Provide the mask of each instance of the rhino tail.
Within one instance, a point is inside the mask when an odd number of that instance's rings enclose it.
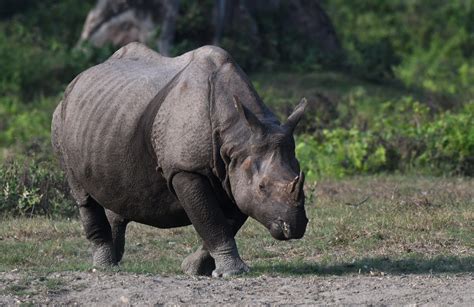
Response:
[[[54,153],[59,157],[61,156],[60,135],[61,125],[61,117],[62,101],[61,101],[55,110],[53,114],[53,116],[51,128],[51,142],[53,149]]]

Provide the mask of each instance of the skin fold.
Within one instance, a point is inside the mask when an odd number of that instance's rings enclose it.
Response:
[[[96,266],[116,265],[123,257],[126,227],[129,222],[133,221],[161,228],[181,227],[192,224],[202,240],[202,246],[183,261],[182,268],[185,273],[195,275],[230,276],[248,271],[248,266],[240,259],[234,237],[249,215],[268,228],[273,237],[280,240],[302,238],[308,223],[304,208],[304,176],[295,157],[293,132],[304,111],[307,102],[302,101],[284,124],[280,123],[274,115],[263,103],[245,75],[228,53],[218,47],[206,46],[174,58],[163,57],[140,43],[131,43],[115,52],[107,61],[83,72],[69,84],[62,100],[54,112],[52,126],[52,144],[68,180],[72,194],[78,205],[86,236],[93,246],[93,261]]]

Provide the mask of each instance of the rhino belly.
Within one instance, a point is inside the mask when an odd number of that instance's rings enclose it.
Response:
[[[156,171],[156,167],[151,161],[147,161],[147,157],[127,159],[131,156],[124,155],[120,158],[121,154],[115,152],[114,159],[95,159],[96,163],[86,160],[76,164],[76,172],[78,180],[86,192],[105,208],[117,213],[130,220],[141,223],[162,228],[176,227],[186,225],[190,223],[183,208],[173,193],[169,191],[166,180]]]

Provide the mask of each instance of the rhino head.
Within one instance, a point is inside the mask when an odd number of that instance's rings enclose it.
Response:
[[[304,205],[305,198],[303,189],[304,181],[304,174],[300,169],[299,164],[295,156],[295,144],[293,136],[294,129],[302,116],[306,105],[307,100],[303,99],[290,116],[285,124],[265,123],[261,121],[240,102],[238,97],[234,96],[234,102],[240,117],[250,131],[250,138],[239,149],[234,152],[228,170],[229,182],[235,202],[241,211],[245,214],[252,217],[264,225],[275,239],[284,240],[301,238],[304,234],[308,220],[306,216]]]

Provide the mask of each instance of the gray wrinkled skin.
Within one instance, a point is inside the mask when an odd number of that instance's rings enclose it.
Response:
[[[244,74],[225,51],[217,47],[205,46],[175,58],[164,57],[138,43],[132,43],[120,49],[105,62],[89,69],[77,76],[66,89],[63,99],[54,112],[52,127],[52,143],[67,177],[72,194],[78,205],[86,236],[92,245],[94,266],[116,265],[121,259],[124,251],[126,224],[133,221],[161,228],[179,227],[192,224],[202,239],[203,245],[183,261],[182,268],[187,274],[198,275],[227,276],[247,272],[248,268],[239,256],[234,237],[247,218],[251,216],[268,228],[272,236],[280,240],[300,238],[304,235],[307,222],[304,208],[303,177],[294,154],[293,130],[303,113],[306,103],[302,102],[283,126],[263,103]]]

